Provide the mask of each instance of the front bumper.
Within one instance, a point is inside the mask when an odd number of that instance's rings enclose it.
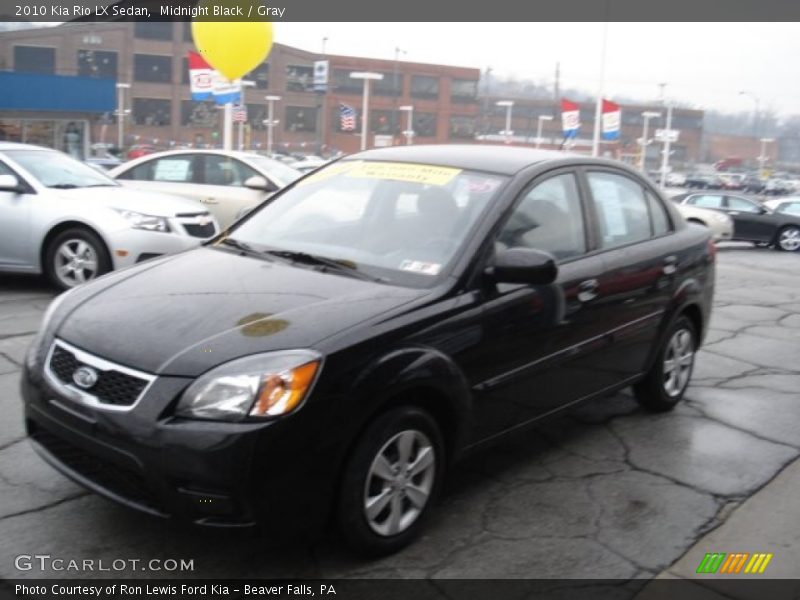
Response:
[[[75,481],[97,493],[126,506],[151,515],[199,525],[219,527],[248,527],[259,523],[272,531],[306,532],[319,530],[326,523],[334,486],[333,454],[321,444],[317,451],[308,436],[292,434],[298,424],[288,420],[259,423],[229,423],[183,420],[167,416],[173,403],[191,380],[174,377],[157,377],[138,404],[127,412],[101,410],[66,397],[36,370],[25,368],[22,381],[26,428],[35,449],[51,465]]]
[[[164,255],[173,254],[197,247],[208,238],[193,237],[176,231],[168,232],[155,232],[138,229],[128,228],[107,235],[107,242],[115,270],[130,266],[148,259]]]

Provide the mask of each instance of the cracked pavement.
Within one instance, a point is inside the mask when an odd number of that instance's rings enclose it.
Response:
[[[722,529],[748,498],[769,486],[800,454],[800,256],[732,244],[718,252],[716,305],[705,347],[699,352],[692,384],[683,403],[672,413],[655,415],[642,412],[627,392],[586,405],[461,462],[453,472],[423,536],[400,554],[369,562],[347,554],[333,538],[309,546],[300,541],[277,541],[247,533],[191,530],[174,527],[119,507],[72,484],[37,457],[24,438],[18,384],[20,363],[52,293],[36,279],[6,277],[0,285],[0,405],[6,417],[0,423],[0,564],[0,577],[83,576],[81,572],[16,571],[13,558],[19,554],[45,554],[70,559],[163,558],[194,559],[194,573],[179,574],[132,571],[92,574],[96,576],[176,576],[242,578],[409,578],[652,578],[674,565],[706,535]],[[794,578],[800,576],[798,564],[784,564],[778,551],[771,567]]]

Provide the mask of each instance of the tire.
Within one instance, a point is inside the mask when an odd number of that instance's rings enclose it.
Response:
[[[697,345],[697,333],[690,319],[681,315],[670,327],[653,365],[643,380],[633,386],[634,396],[641,406],[652,412],[665,412],[673,409],[682,398],[691,378]],[[668,363],[675,365],[677,370],[668,370]],[[672,358],[676,353],[680,357],[676,364]]]
[[[776,248],[785,251],[792,252],[800,250],[800,227],[792,225],[782,227],[776,236],[774,244]]]
[[[43,268],[48,279],[56,286],[62,289],[68,289],[95,278],[111,270],[111,262],[109,254],[104,243],[95,233],[88,229],[76,227],[61,232],[52,239],[46,248]]]
[[[337,515],[338,527],[345,542],[355,553],[371,556],[381,556],[393,553],[408,545],[419,533],[440,489],[444,471],[445,459],[444,446],[438,425],[428,413],[415,407],[406,406],[390,410],[371,423],[360,438],[345,467],[338,500]],[[405,476],[406,470],[397,466],[402,462],[400,443],[409,442],[407,466],[427,464],[414,475]],[[368,513],[370,503],[373,507],[373,514]]]

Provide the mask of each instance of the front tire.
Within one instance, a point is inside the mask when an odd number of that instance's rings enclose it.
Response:
[[[66,290],[91,280],[111,270],[111,261],[104,243],[94,232],[83,228],[71,228],[60,233],[51,240],[46,249],[44,259],[44,272],[53,284],[61,289]]]
[[[778,249],[785,251],[792,252],[800,250],[800,227],[790,225],[782,228],[777,235],[775,245]]]
[[[693,324],[686,316],[681,316],[671,326],[657,355],[655,362],[643,380],[633,386],[634,396],[641,406],[653,412],[665,412],[673,409],[682,398],[688,386],[692,374],[697,343],[697,333]]]
[[[438,425],[428,413],[415,407],[406,406],[394,409],[377,418],[363,433],[345,467],[340,491],[337,520],[341,534],[348,546],[359,554],[378,556],[394,553],[409,544],[420,532],[424,521],[439,492],[445,465],[444,445]]]

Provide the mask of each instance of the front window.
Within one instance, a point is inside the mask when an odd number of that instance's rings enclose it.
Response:
[[[230,237],[258,252],[278,253],[285,258],[297,254],[336,261],[354,273],[377,278],[393,284],[420,287],[430,286],[449,269],[476,224],[505,181],[504,177],[447,167],[401,163],[358,161],[340,161],[318,171],[278,197],[236,228]]]
[[[743,198],[732,196],[727,197],[727,205],[729,209],[742,212],[753,213],[759,213],[759,206],[752,202]]]
[[[5,153],[26,170],[44,186],[52,188],[64,189],[107,186],[118,186],[116,182],[97,170],[66,155],[57,152],[42,150],[10,150]]]
[[[279,161],[255,154],[247,154],[247,160],[254,165],[271,179],[278,183],[280,187],[284,187],[299,178],[302,174],[297,170]]]
[[[800,216],[800,202],[791,202],[789,203],[784,203],[779,206],[777,212],[780,212],[786,214],[796,215]]]

